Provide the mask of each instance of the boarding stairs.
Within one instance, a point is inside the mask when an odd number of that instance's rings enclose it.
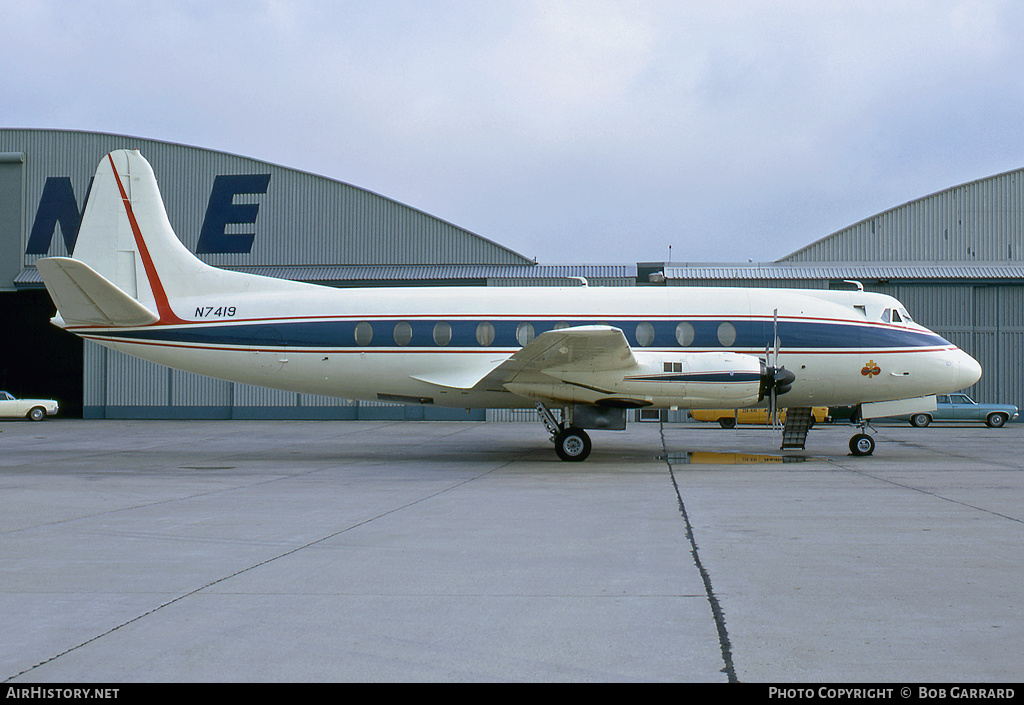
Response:
[[[808,407],[787,408],[782,441],[781,450],[804,449],[807,434],[813,423],[812,409]]]

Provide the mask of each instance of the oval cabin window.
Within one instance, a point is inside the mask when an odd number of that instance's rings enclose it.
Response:
[[[636,339],[638,344],[645,347],[650,345],[654,342],[655,334],[653,326],[650,322],[640,322],[636,328]]]
[[[411,324],[405,321],[403,321],[396,324],[394,330],[394,340],[397,345],[402,346],[408,345],[411,341],[413,335]]]
[[[736,328],[731,322],[724,322],[719,325],[717,333],[718,340],[721,345],[725,347],[731,346],[735,343],[737,336]]]
[[[478,324],[476,331],[476,341],[482,346],[488,346],[493,343],[495,336],[495,330],[493,324],[485,321]]]
[[[357,324],[354,332],[355,342],[360,346],[369,346],[373,337],[373,329],[370,323],[364,321]]]
[[[695,336],[695,332],[692,324],[688,322],[681,322],[677,325],[675,334],[678,344],[683,347],[688,347],[693,343]]]
[[[445,346],[451,341],[452,335],[452,329],[450,324],[442,321],[437,323],[434,327],[433,332],[433,338],[435,343],[439,346]]]

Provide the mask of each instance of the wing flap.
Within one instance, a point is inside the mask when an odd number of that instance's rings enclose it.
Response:
[[[36,266],[57,309],[66,326],[93,326],[133,327],[152,324],[159,320],[158,316],[87,265],[75,259],[60,257],[37,259]]]

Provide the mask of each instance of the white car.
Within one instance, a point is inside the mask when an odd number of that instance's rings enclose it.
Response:
[[[0,418],[21,418],[26,417],[33,421],[42,421],[48,416],[57,414],[59,407],[57,402],[53,400],[31,399],[17,399],[6,391],[0,391]]]

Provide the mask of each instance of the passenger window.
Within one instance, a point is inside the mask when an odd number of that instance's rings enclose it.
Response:
[[[677,325],[675,334],[678,344],[683,347],[688,347],[693,343],[695,336],[695,332],[692,324],[688,322],[681,322]]]
[[[412,337],[412,328],[410,323],[403,321],[396,324],[393,333],[395,343],[400,346],[408,345],[411,341]]]
[[[520,346],[524,346],[534,339],[535,333],[534,326],[528,322],[523,322],[518,325],[516,331],[516,338]]]
[[[434,327],[433,332],[434,343],[440,346],[445,346],[451,341],[452,335],[452,329],[450,324],[442,321],[437,323]]]
[[[640,322],[636,328],[636,339],[638,344],[645,347],[649,346],[653,343],[655,335],[654,329],[652,324],[648,322]]]
[[[734,325],[729,322],[724,322],[719,325],[717,333],[718,340],[721,345],[727,347],[732,345],[736,342],[737,333]]]
[[[488,346],[493,343],[495,336],[495,330],[493,325],[489,322],[484,321],[478,324],[476,331],[476,341],[482,346]]]
[[[370,323],[364,321],[357,324],[354,332],[355,342],[360,346],[369,346],[373,337],[373,329]]]

